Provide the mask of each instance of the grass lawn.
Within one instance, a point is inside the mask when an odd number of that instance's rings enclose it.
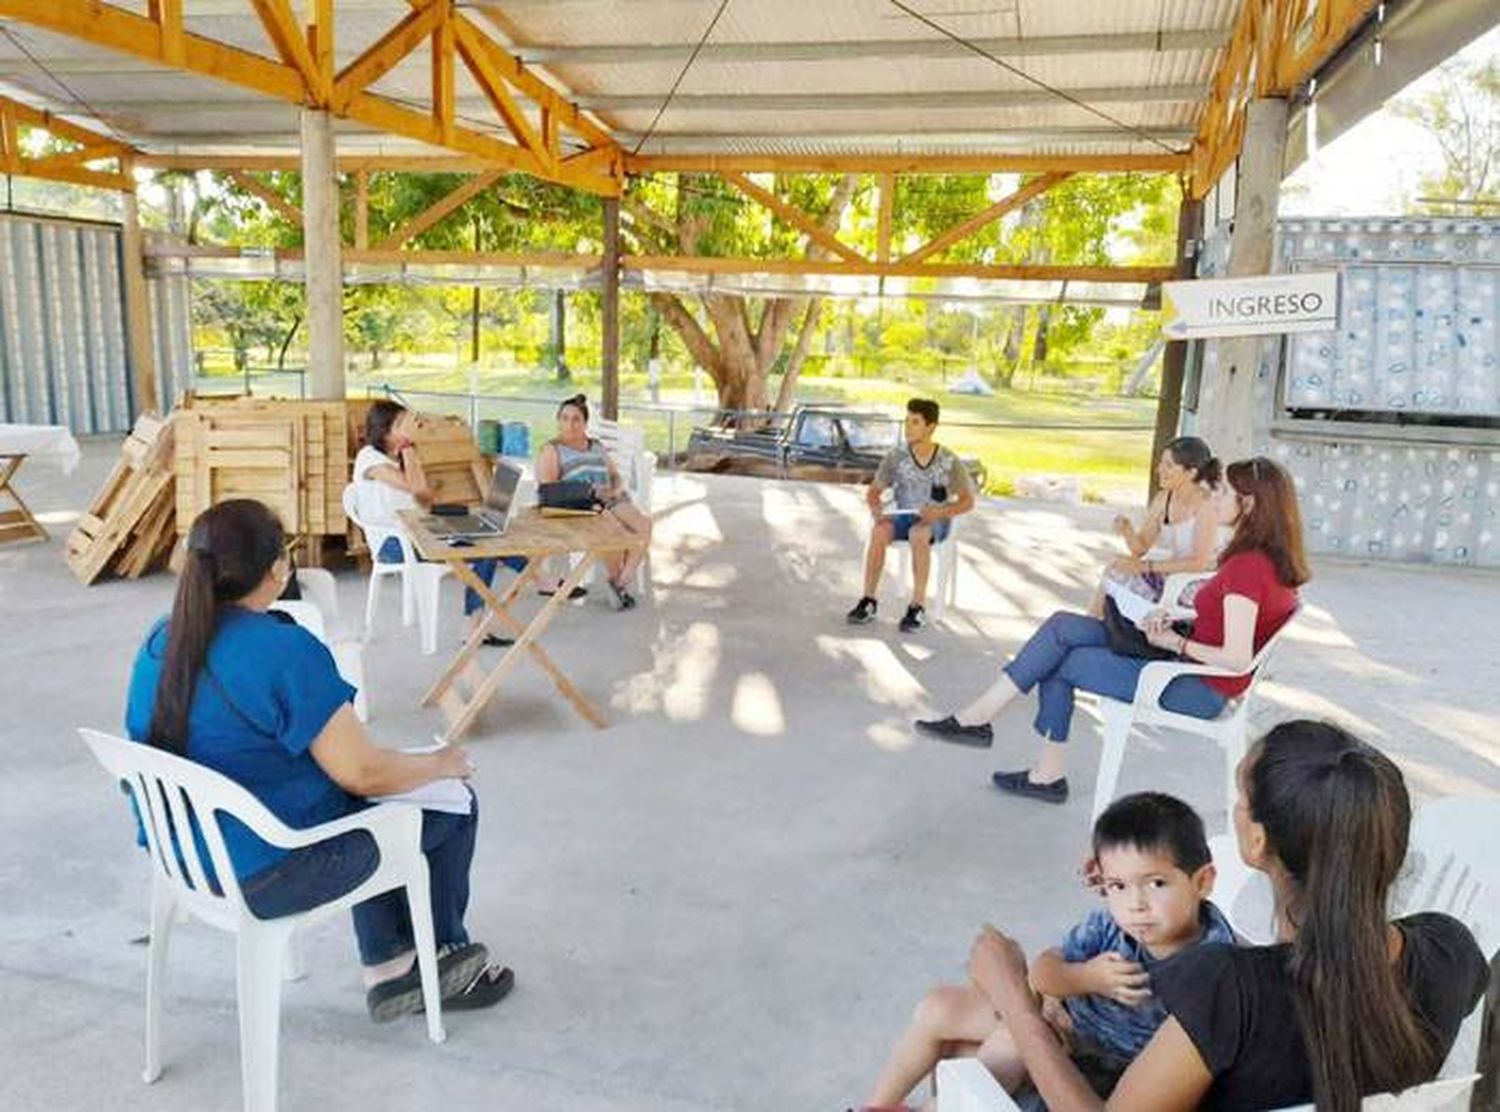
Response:
[[[889,378],[802,377],[798,399],[809,402],[837,402],[901,416],[906,400],[915,395],[936,397],[944,409],[939,439],[962,455],[981,458],[987,467],[990,493],[1011,494],[1020,475],[1077,476],[1086,498],[1129,504],[1144,499],[1156,400],[1107,396],[1084,392],[1001,390],[993,398],[949,394],[938,383],[924,384]],[[557,384],[550,370],[482,370],[475,376],[442,357],[349,374],[351,395],[389,384],[420,408],[488,419],[527,421],[535,445],[550,433],[555,400],[581,389],[597,399],[600,385],[596,371],[576,369],[570,384]],[[628,408],[650,404],[645,374],[624,373],[621,382],[625,420],[645,426],[649,445],[660,453],[683,448],[693,425],[706,422],[714,408],[713,388],[706,376],[696,409],[691,373],[664,374],[660,397],[663,405],[693,409],[672,414]],[[297,375],[256,377],[256,393],[297,394]],[[229,389],[242,381],[233,375],[203,380],[202,389]],[[473,387],[479,394],[497,396],[471,407],[466,397]],[[423,398],[422,390],[466,396],[462,398]]]

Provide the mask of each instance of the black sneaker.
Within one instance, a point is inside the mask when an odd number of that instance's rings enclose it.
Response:
[[[992,777],[993,784],[1001,791],[1054,804],[1063,804],[1068,800],[1069,790],[1066,778],[1062,777],[1047,783],[1036,783],[1031,780],[1029,770],[1023,770],[1011,772],[995,772]]]
[[[944,718],[932,720],[918,720],[913,724],[918,732],[947,742],[978,748],[986,748],[991,746],[993,741],[993,730],[991,724],[965,725],[958,722],[955,716],[950,715]]]
[[[869,596],[864,596],[848,613],[845,618],[849,624],[860,625],[867,624],[874,620],[878,606],[877,600]]]
[[[920,630],[925,624],[925,608],[919,605],[910,604],[898,627],[900,632],[911,633]]]
[[[580,586],[575,586],[570,592],[568,596],[569,600],[578,600],[587,597],[588,593],[587,588]],[[557,593],[557,587],[551,587],[538,589],[538,595],[544,597],[551,597]],[[562,586],[560,581],[558,587]]]

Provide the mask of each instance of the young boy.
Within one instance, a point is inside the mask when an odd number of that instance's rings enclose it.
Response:
[[[972,510],[975,500],[973,483],[964,465],[953,453],[932,440],[941,413],[937,401],[915,398],[908,401],[904,427],[906,444],[893,449],[880,464],[867,490],[867,502],[874,521],[865,564],[864,594],[846,617],[850,624],[867,624],[875,618],[878,604],[875,598],[888,546],[894,541],[906,541],[911,549],[913,586],[912,599],[899,625],[900,632],[916,632],[925,622],[925,595],[931,560],[931,546],[947,538],[951,519]],[[882,506],[882,495],[888,488],[894,492],[894,511]]]
[[[1106,901],[1065,935],[1060,946],[1044,951],[1031,964],[1031,983],[1036,992],[1061,999],[1061,1008],[1049,1009],[1048,1018],[1100,1095],[1107,1095],[1132,1059],[1146,1046],[1166,1015],[1150,993],[1150,971],[1155,965],[1190,946],[1206,942],[1234,944],[1233,929],[1208,898],[1215,875],[1201,819],[1188,805],[1166,794],[1146,792],[1120,798],[1100,816],[1093,831],[1091,880]],[[1008,1091],[1016,1092],[1027,1078],[1009,1035],[988,999],[975,986],[938,986],[923,997],[910,1026],[896,1046],[869,1099],[868,1108],[896,1107],[941,1058],[968,1053],[980,1058]]]

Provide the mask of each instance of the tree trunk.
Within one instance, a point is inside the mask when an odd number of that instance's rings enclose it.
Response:
[[[694,361],[713,377],[722,409],[765,410],[768,404],[767,378],[781,353],[789,329],[799,313],[803,315],[806,344],[801,333],[783,378],[783,391],[793,389],[818,317],[808,298],[782,297],[765,299],[758,321],[753,321],[749,299],[743,295],[714,293],[694,297],[713,332],[712,337],[682,297],[653,292],[651,302],[682,339]],[[677,191],[679,207],[675,224],[637,201],[627,197],[624,208],[634,218],[633,234],[665,253],[695,254],[707,227],[707,216],[682,209],[682,190]],[[858,185],[857,175],[846,175],[834,189],[828,210],[820,221],[827,231],[834,233]],[[827,254],[821,246],[810,242],[805,257],[816,260]],[[662,242],[675,234],[675,245]]]
[[[294,319],[279,347],[276,357],[276,364],[278,371],[284,370],[287,350],[302,322],[302,317],[299,313]]]
[[[787,412],[794,402],[798,379],[810,347],[812,338],[820,318],[824,302],[822,298],[809,298],[795,346],[784,369],[774,407],[777,412]]]
[[[1026,306],[1015,306],[1011,311],[1011,322],[1007,332],[1003,349],[1003,357],[1006,369],[1003,374],[1002,385],[1007,389],[1012,389],[1019,368],[1021,356],[1021,346],[1024,335],[1027,310]]]

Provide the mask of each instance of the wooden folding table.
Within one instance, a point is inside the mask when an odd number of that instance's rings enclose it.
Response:
[[[47,539],[48,533],[32,514],[13,485],[14,477],[27,457],[25,453],[0,453],[0,504],[11,503],[10,509],[0,509],[0,543],[26,539]]]
[[[579,690],[537,642],[593,564],[602,555],[642,549],[646,537],[631,531],[609,512],[585,516],[545,517],[535,507],[515,512],[502,536],[475,540],[471,546],[454,547],[437,538],[423,526],[423,513],[403,510],[400,516],[416,551],[423,559],[447,563],[461,583],[475,590],[489,612],[489,618],[472,631],[455,658],[424,696],[423,706],[440,705],[450,723],[442,739],[449,743],[465,733],[524,654],[530,657],[550,676],[558,692],[588,721],[600,729],[606,724],[603,715]],[[546,557],[574,554],[579,558],[555,593],[527,623],[510,609],[528,586],[536,583]],[[500,596],[473,571],[470,560],[526,557],[527,566]],[[494,629],[515,637],[515,642],[487,674],[476,659],[486,634]]]

